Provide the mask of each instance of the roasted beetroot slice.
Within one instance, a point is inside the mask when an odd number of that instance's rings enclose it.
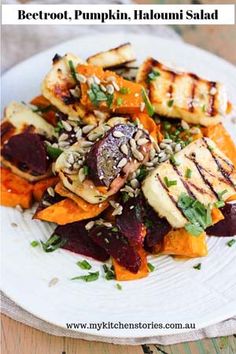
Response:
[[[47,155],[44,142],[42,137],[38,134],[34,134],[27,132],[23,132],[25,133],[18,134],[11,137],[6,144],[5,143],[2,149],[2,154],[6,159],[11,161],[15,164],[20,166],[24,166],[24,169],[36,174],[41,175],[47,172],[49,166],[49,162],[47,159]]]
[[[137,130],[137,128],[135,125],[127,124],[119,124],[114,127],[110,129],[107,133],[104,138],[103,138],[93,145],[87,156],[86,162],[89,167],[89,171],[90,177],[96,185],[104,185],[109,187],[112,182],[120,173],[123,167],[118,167],[118,164],[124,157],[128,159],[131,155],[131,153],[128,142]],[[124,155],[120,149],[120,148],[124,143],[128,149],[128,155]],[[121,137],[115,137],[116,133],[120,133]]]
[[[59,236],[63,239],[66,239],[66,243],[62,248],[69,250],[75,253],[81,254],[86,256],[91,257],[99,261],[104,262],[108,260],[109,256],[105,249],[93,242],[93,240],[88,236],[88,232],[85,228],[86,223],[87,225],[88,220],[84,221],[76,222],[65,225],[58,226],[53,233]]]
[[[140,198],[129,198],[128,201],[122,204],[123,208],[122,214],[116,216],[116,224],[119,229],[124,236],[129,240],[130,244],[135,245],[142,245],[143,241],[143,226],[142,203]]]
[[[129,243],[125,236],[123,236],[120,232],[113,228],[108,228],[104,226],[95,226],[89,233],[89,235],[94,242],[105,249],[109,255],[111,255],[119,264],[123,266],[130,271],[134,273],[137,273],[141,265],[141,260],[139,255],[133,247]]]
[[[163,241],[165,235],[171,230],[171,226],[165,218],[160,218],[153,208],[151,207],[146,203],[145,204],[145,225],[147,229],[147,231],[145,239],[145,246],[146,250],[151,251],[152,251],[152,248]]]
[[[212,226],[207,228],[206,231],[207,235],[222,237],[232,236],[236,235],[236,203],[232,204],[230,203],[226,203],[225,206],[220,209],[224,216],[224,219]]]

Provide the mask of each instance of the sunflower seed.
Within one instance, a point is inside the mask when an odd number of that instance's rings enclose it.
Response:
[[[131,148],[132,153],[135,159],[137,159],[139,161],[143,161],[144,157],[141,152],[140,152],[136,149],[135,148]]]
[[[167,160],[168,158],[168,156],[164,155],[166,156],[161,157],[159,160],[159,162],[163,162]]]
[[[126,144],[122,144],[120,148],[121,152],[126,155],[128,155],[128,146],[127,148]]]
[[[71,125],[66,121],[61,121],[63,126],[64,127],[66,131],[71,131],[72,129]]]
[[[77,80],[81,83],[85,83],[86,81],[86,77],[84,75],[80,74],[76,74],[76,76]]]
[[[134,189],[128,185],[124,185],[126,186],[120,190],[126,192],[129,192],[133,193],[134,191]]]
[[[153,162],[149,162],[151,161],[147,162],[144,164],[144,165],[148,167],[152,167],[153,166]]]
[[[83,183],[86,177],[84,173],[84,169],[82,167],[79,171],[78,176],[79,181],[82,183]]]
[[[144,145],[144,144],[148,143],[149,140],[145,138],[141,138],[137,140],[137,144],[140,146]]]
[[[81,147],[87,148],[92,146],[94,144],[92,142],[88,141],[82,141],[81,143]]]
[[[154,148],[151,148],[149,154],[150,161],[151,160],[153,160],[156,154],[156,152]]]
[[[97,118],[103,120],[106,118],[106,114],[98,110],[94,110],[94,113]]]
[[[154,165],[158,164],[159,160],[159,158],[157,157],[152,160],[153,165]]]
[[[79,140],[82,136],[82,130],[80,129],[81,130],[77,130],[76,135],[77,140]]]
[[[123,207],[120,205],[118,208],[114,209],[113,214],[112,212],[112,216],[119,215],[121,215],[123,210]]]
[[[85,229],[88,231],[92,229],[95,224],[95,222],[93,221],[88,222],[85,226]]]
[[[99,85],[100,83],[100,79],[95,75],[93,75],[93,79],[95,84]]]
[[[140,107],[140,111],[143,112],[145,108],[145,103],[143,102],[141,102]]]
[[[156,141],[152,140],[154,141],[152,143],[154,148],[157,152],[158,154],[160,152],[160,148]]]
[[[162,142],[166,144],[169,144],[173,142],[173,140],[171,139],[163,139]]]
[[[94,141],[101,137],[102,133],[101,135],[101,132],[95,132],[97,133],[93,132],[95,133],[91,133],[87,136],[89,141]]]
[[[57,143],[53,143],[51,146],[55,148],[58,148],[58,144]]]
[[[212,95],[214,95],[218,92],[217,91],[216,87],[212,87],[209,92],[211,96]]]
[[[112,224],[108,222],[104,222],[103,225],[109,228],[113,226]]]
[[[15,209],[20,212],[23,213],[24,210],[23,209],[21,206],[21,204],[20,206],[19,204],[15,206]]]
[[[53,286],[57,284],[59,280],[57,277],[53,277],[55,278],[52,278],[48,284],[49,287]]]
[[[143,133],[143,131],[142,130],[138,130],[134,137],[134,138],[136,141],[140,139]]]
[[[114,87],[115,90],[119,92],[120,91],[120,87],[119,86],[116,82],[117,81],[112,81],[112,83]]]
[[[116,80],[117,79],[113,76],[109,76],[106,80],[108,82],[112,82]]]
[[[109,94],[113,94],[114,92],[114,86],[109,84],[109,85],[106,86],[107,93]]]
[[[77,86],[76,85],[75,89],[70,89],[70,93],[73,94],[71,95],[77,98],[80,98],[81,94],[80,88]]]
[[[172,146],[167,146],[165,149],[165,153],[170,154],[174,153],[173,152],[172,148],[170,147]]]
[[[136,179],[132,179],[130,182],[132,188],[137,189],[135,188],[139,188],[140,184],[138,180]]]
[[[127,163],[128,162],[126,158],[122,158],[119,162],[117,166],[119,168],[123,168]]]
[[[45,206],[51,206],[51,203],[45,200],[41,203]]]
[[[47,190],[48,194],[52,197],[56,196],[55,195],[55,192],[53,188],[52,187],[48,187]]]
[[[82,132],[85,134],[87,134],[96,127],[94,126],[96,125],[92,125],[91,124],[87,125],[82,128]]]
[[[60,148],[65,148],[69,146],[69,142],[67,141],[60,141],[58,145],[59,145]]]
[[[136,147],[136,142],[132,137],[129,141],[129,143],[131,147],[131,148],[135,149]]]
[[[106,92],[107,90],[105,86],[101,84],[100,87],[103,92]]]
[[[176,144],[175,149],[174,147],[175,152],[178,152],[182,149],[181,144],[177,143],[179,144]]]
[[[68,139],[68,134],[64,133],[62,133],[59,137],[58,141],[59,139],[59,141],[63,141]]]
[[[67,155],[67,159],[66,159],[68,163],[73,164],[75,161],[74,157],[72,153],[71,153]]]
[[[93,77],[88,77],[87,79],[87,83],[89,87],[94,84],[94,80]]]
[[[125,135],[121,132],[117,130],[116,129],[113,133],[113,137],[118,138],[120,138],[124,136]]]
[[[190,133],[194,135],[197,134],[201,133],[200,132],[200,129],[198,127],[194,127],[190,129]]]
[[[184,130],[189,130],[189,128],[190,128],[188,123],[183,120],[181,120],[181,125]]]

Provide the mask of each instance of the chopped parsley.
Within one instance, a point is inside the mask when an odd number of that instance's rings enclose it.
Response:
[[[60,133],[60,131],[64,129],[62,122],[59,120],[57,123],[57,125],[54,130],[56,133]]]
[[[88,95],[91,102],[96,106],[98,106],[99,102],[103,101],[107,101],[108,100],[108,96],[101,90],[100,86],[96,84],[92,84],[89,90],[88,91]]]
[[[88,262],[85,260],[81,261],[79,261],[76,263],[81,269],[90,270],[92,267],[89,262]]]
[[[174,103],[174,99],[172,99],[168,101],[167,104],[168,107],[172,107]]]
[[[199,270],[201,269],[201,263],[196,264],[198,265],[193,266],[194,269]]]
[[[87,176],[89,173],[89,167],[86,165],[84,165],[83,168],[84,175]]]
[[[226,189],[221,192],[216,193],[218,194],[219,201],[220,200],[221,200],[223,195],[228,192],[227,191]]]
[[[117,282],[116,287],[118,290],[122,290],[122,286],[118,283]]]
[[[185,177],[188,179],[191,178],[192,174],[192,170],[188,168],[187,169],[185,173]]]
[[[140,168],[140,172],[139,173],[136,177],[139,182],[143,181],[144,179],[148,174],[149,173],[146,167],[142,165]]]
[[[222,200],[219,200],[215,202],[214,205],[216,208],[220,208],[224,206],[225,204],[226,203]]]
[[[149,271],[149,272],[153,272],[155,270],[155,266],[152,264],[148,262],[147,264]]]
[[[60,248],[65,244],[67,240],[65,239],[61,239],[61,237],[55,234],[51,236],[46,242],[40,241],[43,249],[46,253],[52,252]]]
[[[236,242],[236,240],[235,239],[231,239],[231,240],[227,242],[227,246],[230,247],[232,247]]]
[[[68,62],[71,73],[72,78],[77,82],[78,82],[76,75],[76,71],[72,60],[69,60]]]
[[[165,176],[164,179],[164,181],[166,185],[168,188],[172,186],[177,185],[177,180],[169,180],[167,176]]]
[[[103,264],[103,269],[105,274],[105,278],[106,280],[110,280],[115,279],[115,275],[113,266],[110,267],[105,264]]]
[[[174,155],[171,155],[170,160],[173,165],[178,166],[180,165],[180,162],[177,161]]]
[[[129,196],[128,193],[124,192],[122,192],[122,199],[123,203],[125,203],[129,200]]]
[[[55,160],[60,156],[63,151],[59,148],[52,147],[51,145],[47,145],[46,147],[48,156],[53,160]]]
[[[202,112],[206,112],[206,105],[205,103],[202,107]]]
[[[212,221],[210,205],[206,206],[197,200],[191,197],[185,193],[181,193],[181,194],[178,200],[178,207],[182,210],[184,215],[188,219],[189,223],[185,225],[185,229],[190,233],[195,236],[199,236],[208,226],[212,225]]]
[[[148,75],[147,77],[147,81],[148,83],[155,80],[156,78],[160,76],[160,73],[157,71],[156,70],[152,70]]]
[[[77,276],[70,279],[73,280],[82,280],[86,282],[90,282],[95,281],[99,278],[99,271],[95,272],[90,272],[86,275]]]
[[[116,102],[117,106],[121,106],[123,102],[123,99],[120,97],[118,97]]]
[[[153,107],[150,101],[145,89],[143,87],[142,91],[142,95],[147,111],[150,117],[151,116],[155,113],[155,112]]]
[[[126,87],[121,87],[119,93],[123,94],[127,94],[130,93],[130,89]]]
[[[32,247],[37,247],[40,243],[38,241],[34,240],[30,243]]]

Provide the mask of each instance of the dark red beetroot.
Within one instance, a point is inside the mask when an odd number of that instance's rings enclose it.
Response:
[[[152,248],[163,241],[164,236],[171,230],[171,226],[165,218],[160,218],[155,210],[146,203],[144,208],[145,212],[145,225],[147,229],[147,231],[145,239],[145,247],[148,251],[152,251]]]
[[[137,127],[135,125],[119,124],[114,127],[110,129],[107,133],[104,138],[95,143],[89,152],[87,157],[86,162],[89,167],[89,173],[91,178],[96,185],[104,185],[109,187],[113,180],[121,173],[122,167],[121,168],[117,166],[120,160],[124,157],[128,158],[132,155],[128,144],[129,140],[134,134],[137,130]],[[119,148],[124,144],[128,147],[128,156],[124,155]],[[113,134],[115,132],[119,132],[124,135],[120,137],[114,137]]]
[[[47,155],[44,142],[42,137],[38,134],[34,134],[27,132],[23,132],[25,133],[18,134],[11,137],[6,144],[5,143],[2,149],[2,154],[6,160],[12,161],[15,165],[24,166],[24,170],[27,170],[36,174],[41,175],[47,172],[49,166],[49,162],[47,159]]]
[[[136,245],[143,245],[143,226],[142,207],[142,203],[141,199],[137,197],[138,198],[129,198],[127,202],[122,203],[123,209],[122,214],[116,216],[116,224],[119,229],[125,237],[129,240],[131,244]]]
[[[113,228],[109,228],[104,226],[95,226],[89,233],[89,235],[93,241],[106,250],[108,254],[112,256],[119,264],[123,266],[130,271],[134,273],[137,273],[141,265],[141,260],[139,255],[133,247],[129,243],[125,236],[122,235],[121,232],[117,231]]]
[[[88,236],[88,232],[85,227],[89,220],[84,221],[76,222],[66,225],[58,226],[53,233],[59,236],[63,239],[66,239],[66,243],[62,248],[69,250],[76,253],[91,257],[97,260],[104,262],[108,260],[109,256],[105,249],[99,246],[98,244],[94,243],[92,239]]]
[[[236,235],[236,203],[232,204],[230,203],[226,203],[224,207],[220,209],[223,214],[225,218],[225,219],[220,221],[214,225],[210,227],[209,226],[206,230],[207,235],[217,236],[222,237],[232,236]]]

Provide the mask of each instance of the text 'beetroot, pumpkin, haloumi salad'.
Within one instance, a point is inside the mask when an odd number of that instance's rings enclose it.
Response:
[[[46,242],[41,242],[42,249],[48,253],[61,248],[104,262],[111,259],[112,268],[105,264],[104,269],[107,279],[130,280],[146,277],[153,267],[147,260],[147,254],[164,254],[189,258],[207,256],[206,235],[232,236],[236,234],[236,178],[236,147],[221,122],[231,109],[224,86],[219,83],[203,79],[192,73],[182,72],[169,68],[152,58],[148,58],[137,68],[135,62],[135,55],[131,45],[127,43],[111,50],[94,55],[84,61],[72,54],[54,55],[52,68],[42,82],[41,95],[34,98],[29,104],[12,102],[6,107],[1,126],[1,179],[2,205],[26,209],[35,201],[38,205],[33,218],[57,224],[55,231]],[[96,280],[99,272],[91,273],[75,278],[87,281]],[[79,264],[84,270],[92,268],[87,259]],[[31,246],[37,246],[39,242],[33,241]]]

